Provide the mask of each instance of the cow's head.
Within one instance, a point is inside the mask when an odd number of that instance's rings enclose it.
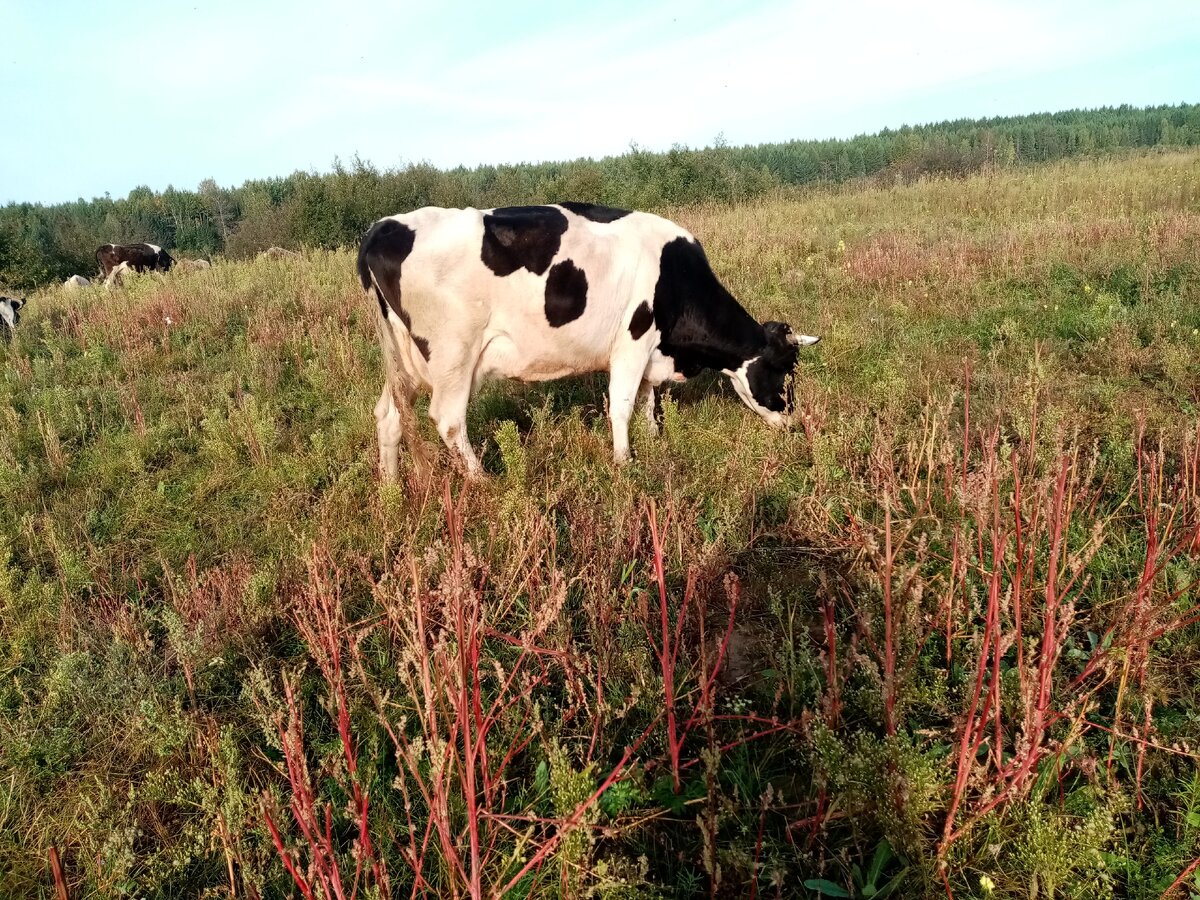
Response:
[[[772,426],[781,427],[787,424],[793,407],[792,376],[798,357],[799,348],[817,343],[821,338],[796,333],[786,323],[771,321],[763,324],[766,341],[764,348],[760,354],[747,360],[736,370],[726,372],[732,380],[735,390],[748,407],[757,413]]]
[[[6,341],[10,339],[20,320],[19,310],[24,306],[25,300],[6,297],[0,297],[0,340]]]
[[[160,250],[158,254],[157,266],[161,271],[166,272],[170,270],[175,261],[165,250]]]

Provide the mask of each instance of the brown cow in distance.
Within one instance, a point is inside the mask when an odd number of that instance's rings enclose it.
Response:
[[[115,267],[121,263],[126,262],[139,273],[147,270],[167,272],[174,262],[173,258],[159,246],[147,242],[128,245],[119,245],[109,244],[101,246],[96,252],[96,260],[103,274],[107,278]]]

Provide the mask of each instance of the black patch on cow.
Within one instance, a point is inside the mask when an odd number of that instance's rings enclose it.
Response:
[[[567,231],[568,219],[560,210],[550,206],[501,207],[484,215],[484,230],[481,252],[481,261],[498,276],[506,276],[522,268],[538,275],[544,274],[560,248],[562,235]]]
[[[560,327],[579,318],[586,309],[587,295],[587,275],[569,259],[555,264],[550,270],[545,287],[545,312],[547,320],[552,327]]]
[[[364,290],[372,286],[372,273],[377,284],[377,297],[382,314],[386,320],[389,306],[411,331],[411,321],[401,302],[401,273],[402,265],[412,251],[415,241],[415,230],[394,219],[383,219],[376,223],[362,240],[357,262],[357,270]]]
[[[594,204],[572,201],[567,201],[557,204],[572,212],[593,222],[605,224],[613,222],[630,214],[631,211]]]
[[[98,248],[95,255],[98,266],[103,276],[106,278],[117,264],[115,248],[110,244]]]
[[[632,317],[629,326],[630,334],[634,340],[638,340],[646,333],[653,321],[653,313],[649,305],[644,301],[639,304]]]
[[[413,342],[417,347],[423,358],[428,362],[430,358],[429,341],[416,335],[409,333]]]
[[[662,334],[660,351],[676,360],[676,370],[691,378],[702,369],[735,370],[748,360],[760,355],[767,340],[763,329],[722,285],[712,271],[702,248],[696,240],[681,236],[664,245],[660,258],[660,270],[653,301],[654,322]]]

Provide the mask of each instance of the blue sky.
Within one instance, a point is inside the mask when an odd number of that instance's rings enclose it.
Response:
[[[0,0],[0,122],[0,200],[55,202],[106,194],[122,196],[135,186],[192,188],[209,176],[226,185],[301,169],[322,171],[357,154],[383,168],[424,161],[443,167],[619,154],[633,142],[650,149],[708,145],[720,134],[731,144],[846,136],[910,123],[1128,103],[1139,105],[1200,101],[1200,2],[1196,0],[1089,0],[938,0],[916,4],[889,2],[732,2],[728,0],[496,3],[230,0],[141,3],[68,0]]]

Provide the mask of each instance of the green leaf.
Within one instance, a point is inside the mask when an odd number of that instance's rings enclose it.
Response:
[[[875,851],[868,871],[867,884],[874,888],[878,881],[886,864],[893,857],[893,852],[889,842],[885,839],[880,841]]]
[[[682,815],[689,801],[697,799],[707,794],[707,786],[702,779],[695,779],[682,785],[682,791],[678,794],[674,793],[673,782],[671,775],[665,775],[657,779],[651,791],[651,795],[654,802],[670,810],[675,815]]]
[[[602,794],[599,800],[599,804],[604,813],[610,817],[615,818],[635,806],[638,795],[637,786],[627,779],[615,783]]]
[[[840,898],[848,898],[852,895],[839,885],[824,879],[810,879],[803,882],[805,888],[816,891],[821,895]]]

